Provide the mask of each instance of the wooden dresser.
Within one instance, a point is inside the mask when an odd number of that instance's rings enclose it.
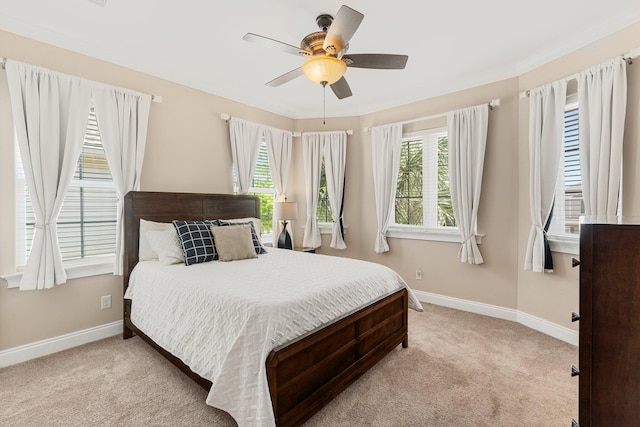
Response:
[[[579,367],[572,370],[579,379],[579,427],[624,426],[640,426],[640,218],[634,218],[635,221],[613,218],[613,221],[596,221],[588,218],[581,223],[580,240],[580,312],[578,317],[574,312],[574,319],[579,321]]]

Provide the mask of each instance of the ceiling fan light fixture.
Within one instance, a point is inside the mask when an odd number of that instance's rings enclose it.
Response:
[[[343,75],[346,72],[347,66],[342,60],[331,56],[317,56],[309,59],[301,66],[304,73],[312,82],[320,84],[328,84],[330,85],[338,81]]]

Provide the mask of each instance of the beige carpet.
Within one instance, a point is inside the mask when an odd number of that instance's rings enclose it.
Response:
[[[570,366],[577,363],[577,348],[515,323],[426,304],[424,313],[410,311],[409,324],[410,337],[408,350],[399,347],[309,421],[308,426],[566,426],[577,416],[577,378],[570,378]],[[0,370],[0,426],[234,426],[234,422],[230,415],[205,405],[206,392],[181,373],[138,338],[127,340],[114,337]]]

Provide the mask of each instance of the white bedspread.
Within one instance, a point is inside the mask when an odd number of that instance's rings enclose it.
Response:
[[[227,262],[215,261],[186,267],[182,264],[165,266],[156,261],[141,262],[133,270],[125,297],[133,300],[131,318],[134,324],[165,349],[178,357],[196,373],[213,382],[206,403],[226,411],[242,426],[271,426],[275,424],[266,375],[265,360],[272,349],[397,289],[405,287],[409,290],[409,307],[422,311],[420,303],[399,275],[387,267],[370,262],[269,248],[267,253],[255,259]]]

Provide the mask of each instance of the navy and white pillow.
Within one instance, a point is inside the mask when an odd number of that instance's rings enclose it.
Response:
[[[263,254],[267,252],[265,248],[261,244],[260,238],[255,229],[253,222],[231,222],[223,220],[217,220],[219,226],[223,226],[246,225],[250,225],[253,244],[256,254]]]
[[[218,220],[192,221],[174,220],[173,223],[179,237],[184,255],[185,265],[189,265],[211,261],[218,259],[218,258],[210,228],[218,225]]]

